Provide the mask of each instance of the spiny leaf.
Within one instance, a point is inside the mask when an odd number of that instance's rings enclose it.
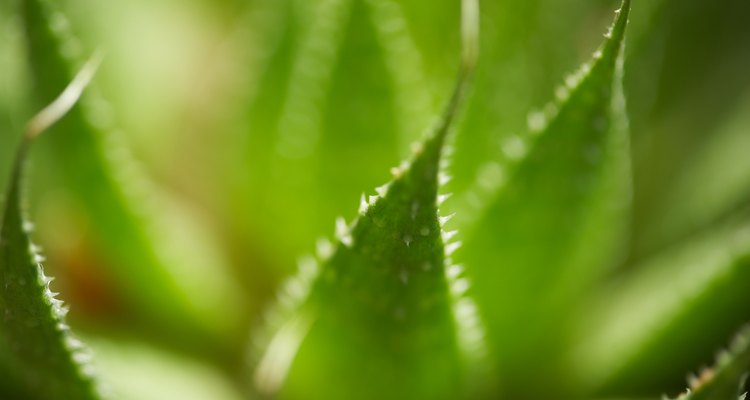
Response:
[[[59,173],[69,191],[75,194],[94,231],[89,236],[97,250],[102,249],[107,258],[105,262],[129,308],[146,321],[146,329],[153,329],[152,334],[165,336],[170,344],[200,352],[211,352],[219,337],[230,340],[239,340],[238,318],[242,303],[238,288],[226,275],[226,265],[221,253],[184,205],[174,200],[148,179],[140,166],[131,155],[114,123],[108,103],[90,91],[82,100],[81,107],[72,110],[69,116],[56,128],[62,132],[49,138],[55,149],[47,155],[59,166]],[[21,0],[21,4],[26,31],[36,95],[41,100],[49,98],[66,80],[82,46],[73,35],[68,21],[53,2],[46,0]]]
[[[626,0],[605,40],[590,64],[586,64],[556,91],[558,99],[541,113],[532,114],[529,121],[530,135],[508,137],[503,146],[508,157],[518,161],[505,167],[496,164],[493,174],[496,180],[503,182],[486,209],[475,216],[477,222],[467,235],[458,261],[465,263],[475,286],[473,292],[487,325],[489,342],[501,365],[504,385],[508,391],[521,390],[509,397],[544,388],[529,379],[540,375],[545,368],[555,368],[568,329],[564,317],[576,303],[581,294],[612,261],[623,232],[622,224],[629,202],[629,147],[622,90],[621,55],[630,2]]]
[[[43,110],[31,121],[17,154],[7,194],[0,232],[0,312],[3,316],[0,320],[0,362],[3,370],[8,372],[11,376],[4,375],[3,380],[14,381],[12,390],[17,393],[0,393],[4,396],[18,396],[21,392],[23,398],[49,399],[59,398],[74,399],[96,399],[100,397],[87,351],[81,342],[73,337],[65,321],[65,315],[68,310],[49,288],[52,279],[45,275],[41,264],[42,258],[37,247],[30,242],[28,224],[24,222],[21,197],[22,185],[22,170],[26,155],[33,139],[67,112],[75,103],[90,80],[99,62],[94,59],[81,71],[60,97]]]
[[[468,288],[465,279],[458,279],[458,267],[450,267],[446,255],[454,245],[444,243],[441,225],[445,219],[438,217],[439,168],[444,142],[463,97],[476,57],[476,34],[477,2],[468,0],[464,4],[464,57],[456,90],[437,127],[426,140],[417,147],[411,160],[392,170],[395,179],[376,190],[377,195],[362,199],[359,217],[349,226],[342,219],[337,224],[337,240],[335,244],[325,241],[319,243],[320,266],[313,259],[301,264],[300,274],[288,283],[280,299],[280,307],[286,309],[270,317],[279,319],[277,329],[266,341],[267,348],[255,371],[255,379],[259,390],[267,394],[278,393],[283,398],[317,397],[331,399],[351,398],[353,393],[362,398],[454,398],[461,394],[463,369],[469,357],[481,351],[477,343],[480,333],[471,301],[457,298]],[[319,382],[336,382],[322,387]]]
[[[641,391],[657,388],[665,382],[680,379],[681,375],[672,366],[697,364],[714,350],[701,345],[709,338],[725,337],[750,316],[750,295],[746,284],[750,278],[750,227],[747,223],[750,209],[735,215],[723,225],[715,227],[702,235],[653,257],[637,267],[636,272],[602,288],[583,311],[578,335],[580,343],[571,359],[575,361],[578,377],[588,386],[615,393],[626,388]]]
[[[690,387],[686,393],[678,397],[677,400],[744,400],[747,395],[746,381],[750,370],[750,327],[745,327],[736,336],[730,346],[728,351],[722,351],[718,354],[715,367],[708,369],[703,369],[698,376],[691,375],[689,379]]]

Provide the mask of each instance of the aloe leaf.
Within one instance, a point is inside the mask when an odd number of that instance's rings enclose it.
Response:
[[[494,178],[503,182],[487,208],[475,216],[475,226],[468,228],[463,249],[457,255],[458,261],[464,265],[475,284],[473,291],[487,328],[491,350],[499,361],[505,389],[520,397],[530,390],[545,390],[533,382],[524,381],[540,375],[557,376],[561,374],[541,372],[557,367],[560,350],[568,333],[565,316],[580,298],[581,294],[613,262],[623,235],[623,226],[629,203],[629,152],[627,126],[622,93],[621,53],[630,5],[630,1],[624,1],[611,30],[590,64],[586,64],[557,91],[558,100],[547,107],[546,112],[532,115],[529,122],[530,135],[509,137],[503,145],[507,156],[518,161],[503,168],[499,164],[494,167]]]
[[[480,332],[470,299],[454,297],[466,290],[466,281],[457,277],[446,256],[455,246],[444,241],[438,209],[439,169],[445,140],[460,105],[476,58],[478,3],[468,0],[463,2],[465,43],[462,68],[454,94],[438,125],[416,149],[411,160],[392,170],[394,180],[377,189],[377,195],[362,199],[359,217],[349,226],[342,220],[338,221],[336,243],[318,242],[320,263],[313,259],[302,262],[300,273],[286,284],[278,308],[270,317],[270,335],[259,337],[263,353],[255,370],[255,382],[260,392],[285,398],[319,397],[333,399],[351,398],[352,392],[364,398],[454,398],[462,393],[463,375],[468,362],[481,353]],[[327,386],[320,382],[337,382]]]
[[[238,288],[228,275],[228,267],[220,249],[185,205],[177,201],[150,180],[128,150],[123,137],[114,124],[109,105],[93,91],[84,96],[81,107],[72,110],[69,116],[56,127],[60,133],[49,138],[53,149],[47,154],[59,167],[59,173],[68,191],[75,194],[92,232],[88,233],[94,253],[107,255],[103,263],[130,311],[144,322],[141,329],[177,347],[202,353],[222,352],[220,342],[225,339],[226,343],[240,340],[239,324],[243,301]],[[69,22],[54,3],[46,0],[22,0],[21,4],[26,32],[36,96],[41,99],[49,98],[66,80],[82,46],[72,33]]]
[[[645,261],[631,274],[602,288],[581,314],[579,337],[580,342],[571,358],[577,370],[577,375],[584,385],[602,391],[616,393],[625,390],[655,390],[664,387],[664,382],[680,382],[683,374],[673,369],[675,365],[696,365],[714,352],[709,338],[727,337],[739,325],[750,317],[750,298],[746,286],[750,276],[750,226],[747,222],[750,210],[745,210],[724,223],[691,240],[667,250]]]
[[[37,247],[30,241],[28,224],[24,221],[21,198],[23,165],[32,140],[40,133],[62,116],[73,106],[97,69],[98,61],[94,58],[81,71],[60,97],[43,110],[31,121],[18,151],[7,193],[0,232],[0,310],[3,316],[0,326],[0,363],[5,364],[0,368],[6,373],[3,386],[13,381],[12,394],[2,394],[42,399],[60,398],[77,399],[100,399],[98,386],[93,376],[93,369],[88,360],[90,356],[81,342],[73,337],[64,319],[68,309],[49,288],[52,279],[45,275],[41,264],[42,258]]]
[[[750,372],[750,327],[745,327],[736,336],[730,345],[729,349],[719,353],[714,367],[702,369],[699,375],[691,375],[689,379],[690,387],[687,392],[679,396],[676,400],[744,400],[748,393],[746,382]]]

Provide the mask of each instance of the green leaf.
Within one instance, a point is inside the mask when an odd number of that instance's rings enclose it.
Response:
[[[28,232],[28,224],[24,221],[21,196],[22,186],[22,167],[33,138],[67,112],[77,100],[81,92],[90,80],[96,67],[94,61],[87,65],[59,98],[35,117],[30,124],[18,151],[7,194],[0,233],[0,311],[3,316],[0,322],[0,369],[5,372],[2,389],[14,391],[0,395],[16,397],[23,393],[22,398],[51,399],[55,398],[78,399],[99,399],[99,394],[92,368],[88,363],[89,356],[82,343],[73,337],[64,318],[68,310],[49,288],[52,279],[45,275],[41,264],[42,258],[36,246],[31,243]],[[5,388],[11,381],[15,387]]]
[[[260,339],[264,352],[255,371],[255,380],[260,392],[293,399],[313,396],[328,399],[347,399],[355,392],[358,398],[395,398],[402,399],[455,398],[463,393],[465,369],[474,357],[481,357],[481,333],[471,300],[458,297],[466,290],[467,280],[458,278],[457,267],[450,267],[447,256],[456,246],[443,240],[452,234],[443,232],[441,219],[438,215],[441,158],[445,140],[462,100],[476,57],[476,29],[477,2],[468,0],[464,4],[464,47],[463,64],[454,95],[437,127],[415,150],[411,160],[392,170],[394,180],[376,190],[378,195],[362,198],[359,217],[349,226],[342,219],[337,222],[337,240],[335,244],[324,241],[318,243],[320,264],[310,259],[300,265],[300,273],[286,284],[280,299],[279,309],[270,319],[276,330],[268,337]]]
[[[677,400],[744,400],[747,395],[746,381],[750,371],[750,327],[745,327],[736,336],[730,346],[728,351],[723,351],[719,353],[714,367],[710,369],[703,369],[698,376],[692,375],[689,379],[690,389],[684,394],[679,396]]]
[[[590,64],[586,64],[561,87],[556,92],[558,100],[539,113],[529,116],[529,135],[508,137],[502,145],[507,158],[516,162],[493,165],[488,174],[492,187],[499,187],[484,209],[474,210],[473,219],[464,220],[461,227],[468,226],[464,247],[457,257],[466,267],[475,284],[473,291],[487,328],[490,347],[500,364],[503,387],[510,398],[528,396],[530,392],[554,387],[556,391],[567,382],[539,386],[535,381],[540,374],[565,381],[556,370],[569,329],[566,316],[581,298],[581,294],[615,261],[623,236],[630,195],[628,134],[622,89],[622,49],[630,2],[626,0],[603,44]]]
[[[708,338],[726,337],[750,317],[750,296],[746,284],[750,279],[750,210],[744,210],[724,223],[691,240],[655,256],[638,266],[635,272],[605,286],[589,302],[590,306],[582,311],[578,336],[580,342],[571,358],[579,379],[587,386],[614,393],[629,390],[647,391],[663,387],[664,382],[679,382],[683,375],[674,369],[675,365],[695,365],[713,354],[713,344]]]
[[[106,256],[103,263],[125,302],[126,308],[141,319],[142,329],[174,346],[200,353],[233,357],[229,350],[220,347],[241,341],[240,319],[244,302],[238,287],[228,276],[229,267],[218,245],[186,206],[164,191],[149,179],[129,151],[125,140],[113,121],[110,106],[93,91],[89,91],[78,108],[73,109],[68,117],[57,126],[58,133],[50,136],[47,156],[58,166],[56,171],[67,192],[74,194],[90,232],[85,232],[92,242],[90,252]],[[73,35],[68,21],[55,3],[47,0],[22,0],[21,3],[36,97],[44,101],[52,96],[67,80],[82,45]]]

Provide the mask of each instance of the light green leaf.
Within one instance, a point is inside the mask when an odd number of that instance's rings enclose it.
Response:
[[[106,255],[104,262],[129,310],[140,317],[143,329],[174,346],[197,352],[231,357],[230,350],[217,348],[241,340],[240,318],[244,303],[238,287],[228,276],[228,265],[219,247],[185,204],[179,202],[151,181],[129,152],[125,140],[114,124],[111,107],[92,90],[82,100],[81,107],[73,109],[68,117],[55,128],[60,132],[49,137],[50,149],[45,155],[58,166],[57,172],[67,191],[75,195],[85,219],[94,253]],[[21,2],[36,98],[43,100],[50,98],[67,79],[81,49],[81,44],[73,35],[68,21],[53,2],[46,0],[23,0]]]
[[[566,316],[581,298],[582,293],[614,262],[622,241],[630,196],[629,153],[627,126],[622,89],[622,49],[630,2],[626,0],[603,44],[590,64],[586,64],[556,91],[557,100],[542,112],[529,116],[529,135],[508,137],[502,146],[507,157],[515,163],[493,165],[487,172],[493,187],[499,187],[486,207],[477,211],[462,227],[468,225],[464,248],[457,256],[459,262],[465,264],[475,285],[473,292],[487,326],[490,347],[500,364],[502,384],[512,397],[547,388],[559,391],[566,382],[544,385],[535,384],[536,377],[543,375],[555,379],[560,350],[569,334]]]
[[[455,398],[463,393],[465,369],[474,357],[481,357],[481,333],[471,300],[459,296],[468,288],[456,267],[451,267],[445,254],[453,252],[456,243],[446,243],[450,234],[442,230],[443,219],[438,216],[441,159],[445,140],[467,87],[467,81],[475,63],[477,2],[468,0],[464,3],[464,49],[463,64],[454,95],[438,125],[416,149],[411,160],[392,170],[394,180],[376,190],[377,195],[362,199],[359,217],[350,225],[338,220],[336,243],[318,242],[320,265],[313,259],[301,263],[299,275],[287,283],[280,299],[280,309],[270,320],[278,320],[269,337],[260,339],[265,351],[255,370],[255,381],[261,392],[291,399],[317,397],[329,399],[364,398],[426,399]],[[336,384],[321,385],[322,381]]]
[[[713,346],[706,338],[726,337],[750,316],[750,295],[746,284],[750,279],[750,227],[747,222],[750,210],[746,210],[734,216],[726,223],[647,260],[631,274],[603,287],[581,314],[579,343],[572,358],[579,379],[587,386],[610,392],[626,390],[652,390],[661,387],[664,382],[682,378],[682,372],[673,370],[675,365],[696,365],[713,353]]]
[[[51,278],[45,275],[41,264],[42,258],[37,247],[30,242],[28,224],[24,221],[21,197],[23,164],[33,139],[68,111],[76,101],[94,73],[98,61],[93,60],[80,73],[60,97],[41,112],[32,120],[18,152],[7,193],[0,232],[0,312],[3,316],[0,320],[0,365],[0,370],[4,371],[1,395],[37,399],[99,399],[99,393],[87,352],[82,343],[73,337],[64,318],[68,310],[50,289]]]

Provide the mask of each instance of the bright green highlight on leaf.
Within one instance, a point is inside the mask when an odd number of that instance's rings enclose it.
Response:
[[[68,310],[50,289],[51,279],[44,274],[40,252],[30,241],[27,224],[23,219],[21,194],[22,188],[22,169],[29,149],[34,138],[64,115],[76,102],[92,77],[100,59],[95,59],[89,62],[58,98],[31,120],[18,152],[7,193],[0,231],[0,311],[3,315],[0,324],[0,367],[5,380],[0,388],[0,396],[19,396],[24,398],[43,399],[62,398],[76,400],[98,399],[99,395],[87,352],[82,343],[73,337],[64,318]],[[6,387],[10,382],[13,387]]]

